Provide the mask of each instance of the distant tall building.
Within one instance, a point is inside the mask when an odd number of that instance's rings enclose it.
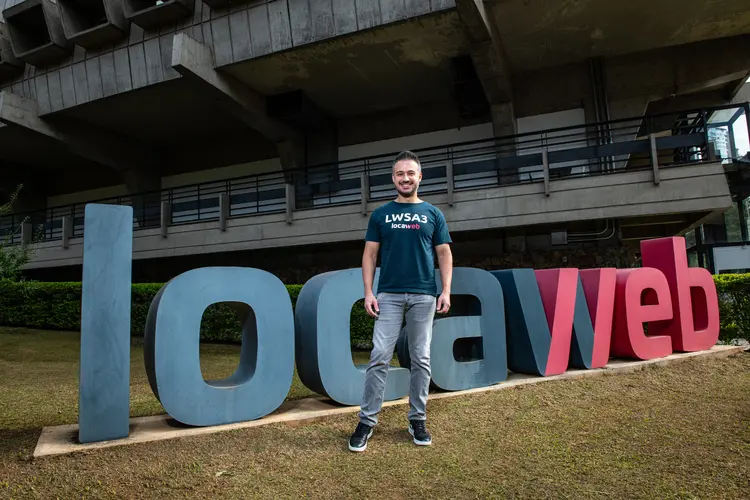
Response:
[[[731,144],[729,136],[729,131],[725,126],[720,128],[713,128],[708,131],[709,141],[714,144],[717,152],[724,159],[733,157],[734,155],[731,149]]]

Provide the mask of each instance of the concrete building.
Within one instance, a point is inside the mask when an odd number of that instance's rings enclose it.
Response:
[[[130,204],[135,208],[134,281],[163,281],[185,270],[205,265],[244,265],[271,270],[288,282],[301,282],[319,271],[359,266],[367,214],[393,195],[389,172],[393,156],[402,149],[416,150],[424,162],[423,197],[443,209],[454,237],[456,264],[500,267],[514,265],[555,266],[636,265],[639,239],[687,233],[699,246],[720,240],[726,210],[745,205],[745,162],[717,155],[711,128],[733,127],[726,137],[742,144],[741,122],[749,117],[745,84],[750,74],[750,5],[741,1],[551,0],[165,0],[0,0],[0,198],[24,184],[13,214],[0,220],[0,228],[20,243],[43,231],[27,275],[42,280],[80,280],[84,205],[93,201]],[[692,257],[709,266],[706,247],[695,247]]]

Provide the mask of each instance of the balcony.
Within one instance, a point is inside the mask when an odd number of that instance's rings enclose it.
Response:
[[[725,170],[720,158],[711,119],[729,109],[747,119],[748,107],[722,107],[615,121],[418,150],[425,176],[419,193],[437,204],[453,208],[448,222],[466,230],[619,216],[636,217],[661,211],[707,213],[730,206]],[[150,239],[147,247],[157,249],[182,233],[218,229],[224,234],[252,226],[256,236],[263,226],[267,237],[275,226],[291,245],[290,233],[301,230],[296,221],[310,222],[321,217],[348,217],[337,232],[358,234],[375,204],[394,198],[390,173],[393,154],[312,167],[299,171],[251,176],[96,201],[102,203],[133,206],[135,238]],[[7,216],[0,220],[0,229],[16,244],[41,230],[45,238],[56,249],[65,248],[84,234],[84,203]],[[301,244],[313,243],[314,237],[293,240]],[[267,241],[263,245],[281,244]]]

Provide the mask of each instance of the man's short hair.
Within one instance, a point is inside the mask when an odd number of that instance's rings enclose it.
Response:
[[[395,159],[393,163],[393,167],[400,161],[407,160],[411,160],[415,162],[418,166],[421,171],[421,164],[417,155],[411,151],[405,150],[398,154]]]

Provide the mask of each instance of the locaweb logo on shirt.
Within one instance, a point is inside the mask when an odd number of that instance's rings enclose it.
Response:
[[[416,222],[428,223],[428,220],[426,215],[403,213],[395,214],[386,215],[385,220],[385,224],[391,223],[391,229],[411,229],[416,230],[420,229],[420,225]]]

